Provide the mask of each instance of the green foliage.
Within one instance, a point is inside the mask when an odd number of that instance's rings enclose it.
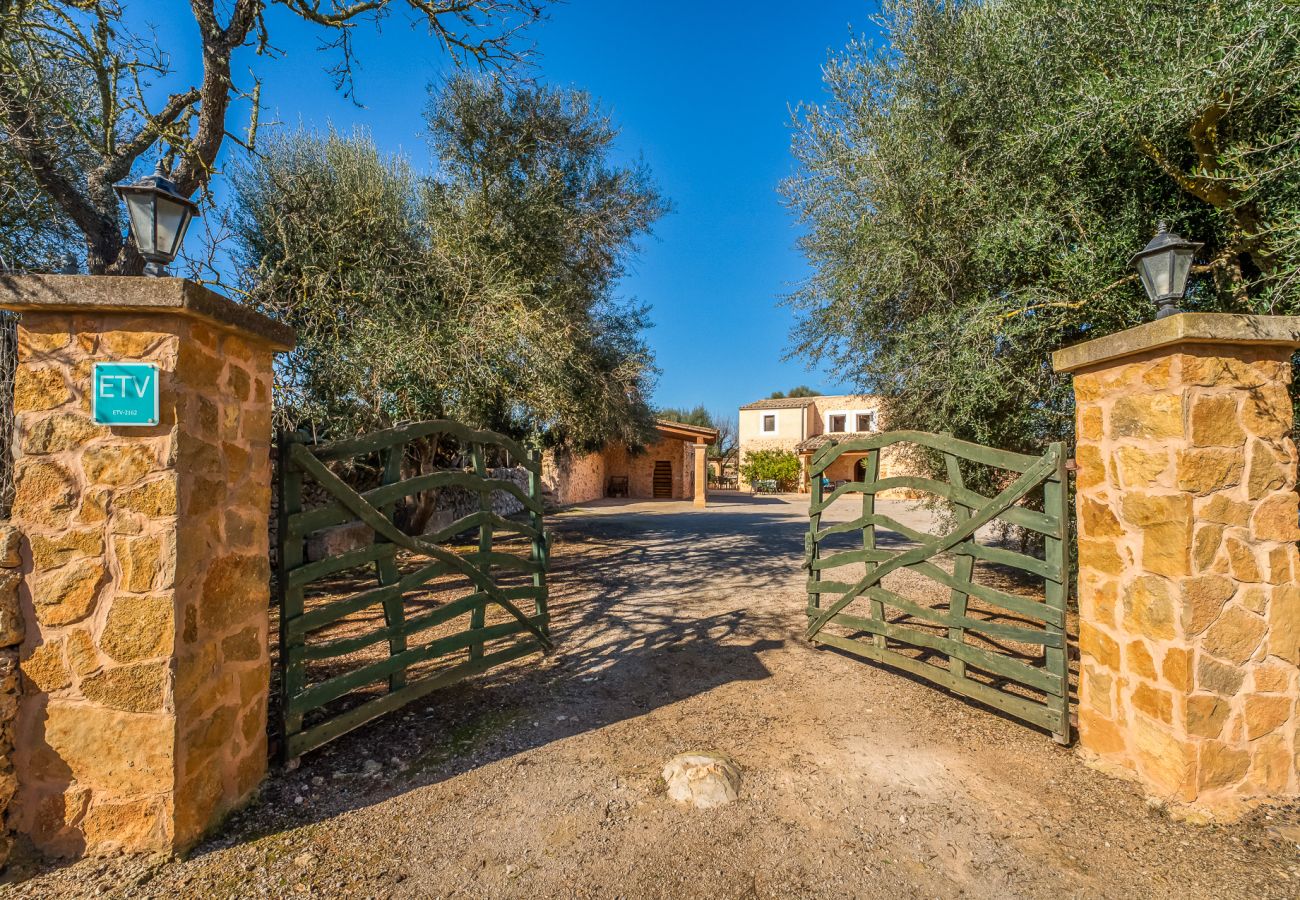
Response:
[[[0,271],[29,272],[60,271],[68,255],[79,256],[85,252],[78,224],[50,188],[59,184],[44,177],[24,157],[22,150],[40,142],[49,166],[57,169],[67,187],[85,182],[101,163],[84,139],[83,130],[103,128],[106,146],[120,146],[131,138],[119,120],[103,123],[97,104],[104,102],[103,87],[83,63],[88,48],[77,44],[91,20],[100,25],[100,45],[104,48],[121,43],[121,36],[102,24],[121,14],[120,4],[111,0],[96,5],[93,11],[59,10],[48,0],[25,3],[0,3],[0,79],[6,86],[0,93]],[[25,99],[22,122],[27,128],[15,127],[18,97]]]
[[[659,419],[678,422],[689,425],[711,428],[716,428],[713,415],[702,405],[698,405],[692,409],[665,408],[658,410],[656,414]]]
[[[649,327],[647,306],[621,300],[613,293],[640,238],[650,233],[655,222],[670,210],[643,163],[616,167],[609,158],[619,130],[586,92],[537,86],[508,90],[503,79],[458,77],[433,96],[426,118],[441,173],[426,193],[435,231],[445,227],[472,235],[476,248],[528,287],[528,312],[539,335],[525,344],[531,360],[520,382],[503,381],[498,392],[496,427],[518,426],[520,416],[503,416],[516,401],[516,385],[531,379],[533,397],[522,412],[524,418],[542,423],[555,441],[583,449],[596,449],[612,438],[634,445],[653,433],[653,417],[646,402],[657,370],[641,334]]]
[[[69,255],[75,258],[82,249],[75,227],[34,183],[29,172],[9,154],[0,152],[0,272],[45,272],[60,271]]]
[[[795,399],[822,396],[822,393],[806,385],[800,385],[788,391],[775,391],[770,394],[768,399]]]
[[[647,324],[644,307],[619,301],[612,291],[637,240],[667,208],[643,167],[615,168],[607,161],[616,130],[584,93],[536,87],[507,90],[499,80],[460,77],[448,83],[434,99],[427,117],[438,169],[435,180],[417,178],[406,161],[382,156],[366,136],[292,134],[272,142],[258,163],[245,167],[235,179],[240,207],[237,233],[245,266],[245,292],[258,307],[298,328],[299,348],[283,361],[282,415],[289,424],[353,434],[407,419],[447,416],[517,436],[540,427],[558,444],[589,450],[612,438],[638,444],[654,427],[646,400],[656,371],[641,335]]]
[[[297,329],[298,349],[282,358],[277,403],[289,426],[329,427],[343,435],[445,411],[440,383],[468,359],[448,358],[460,348],[444,326],[450,324],[442,275],[459,271],[466,278],[461,290],[484,287],[479,265],[456,267],[460,254],[445,255],[421,234],[418,187],[409,165],[401,159],[383,157],[367,137],[317,136],[298,133],[267,142],[259,162],[236,172],[237,226],[247,297],[265,312]],[[508,292],[497,292],[487,303],[466,305],[462,311],[472,317],[497,301],[508,302]]]
[[[781,449],[764,449],[747,452],[739,468],[741,478],[746,482],[769,480],[776,482],[779,489],[785,491],[794,490],[797,486],[800,470],[799,459],[793,451]]]
[[[1283,0],[1231,0],[1195,6],[1115,0],[891,1],[884,6],[885,46],[855,40],[825,68],[829,99],[799,113],[793,145],[802,171],[784,186],[789,203],[809,229],[802,245],[815,273],[789,301],[799,314],[793,351],[835,368],[863,389],[888,397],[891,428],[919,428],[1034,454],[1072,432],[1073,406],[1069,380],[1050,371],[1051,350],[1150,320],[1155,314],[1127,260],[1149,240],[1160,217],[1184,235],[1205,242],[1185,309],[1294,314],[1300,306],[1300,10]]]

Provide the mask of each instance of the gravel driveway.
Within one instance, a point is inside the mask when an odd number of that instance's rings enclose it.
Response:
[[[803,641],[802,550],[806,499],[730,495],[704,512],[673,502],[607,503],[554,516],[553,612],[557,650],[450,689],[310,754],[296,771],[273,775],[259,800],[184,861],[133,858],[83,861],[66,868],[12,865],[0,897],[368,897],[1279,897],[1300,896],[1299,808],[1275,809],[1236,826],[1200,827],[1174,822],[1130,785],[1093,772],[1048,736],[918,681]],[[739,802],[706,813],[679,807],[667,799],[658,773],[667,759],[690,748],[733,755],[745,771]],[[925,514],[901,508],[895,511],[922,524]]]

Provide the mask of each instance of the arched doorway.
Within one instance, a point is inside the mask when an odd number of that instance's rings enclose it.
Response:
[[[864,482],[866,478],[866,457],[855,461],[853,468],[853,480],[856,482]]]

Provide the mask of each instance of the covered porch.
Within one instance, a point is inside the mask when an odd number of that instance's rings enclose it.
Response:
[[[796,445],[795,450],[800,462],[799,485],[798,490],[802,493],[810,493],[811,486],[809,476],[812,458],[819,449],[833,443],[837,444],[871,437],[876,432],[840,432],[816,435],[805,440]],[[824,474],[833,485],[851,481],[860,481],[864,479],[866,461],[870,452],[861,453],[845,453],[834,461]]]
[[[683,459],[689,456],[690,462],[689,487],[684,486],[683,495],[693,500],[695,506],[703,507],[707,504],[708,486],[708,471],[707,452],[710,445],[718,441],[718,431],[712,428],[697,426],[666,420],[657,420],[656,426],[661,442],[680,441],[683,449]]]

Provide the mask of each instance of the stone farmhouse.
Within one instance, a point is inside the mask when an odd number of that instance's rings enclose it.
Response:
[[[843,442],[869,436],[882,430],[882,401],[874,396],[849,394],[798,398],[764,399],[740,406],[738,420],[739,455],[742,465],[749,453],[766,449],[781,449],[797,453],[801,466],[798,491],[809,491],[808,470],[813,454],[831,441]],[[866,453],[843,455],[825,473],[832,482],[861,480]],[[880,477],[903,473],[901,462],[887,449],[882,455]],[[752,485],[741,483],[740,490],[752,491]]]

